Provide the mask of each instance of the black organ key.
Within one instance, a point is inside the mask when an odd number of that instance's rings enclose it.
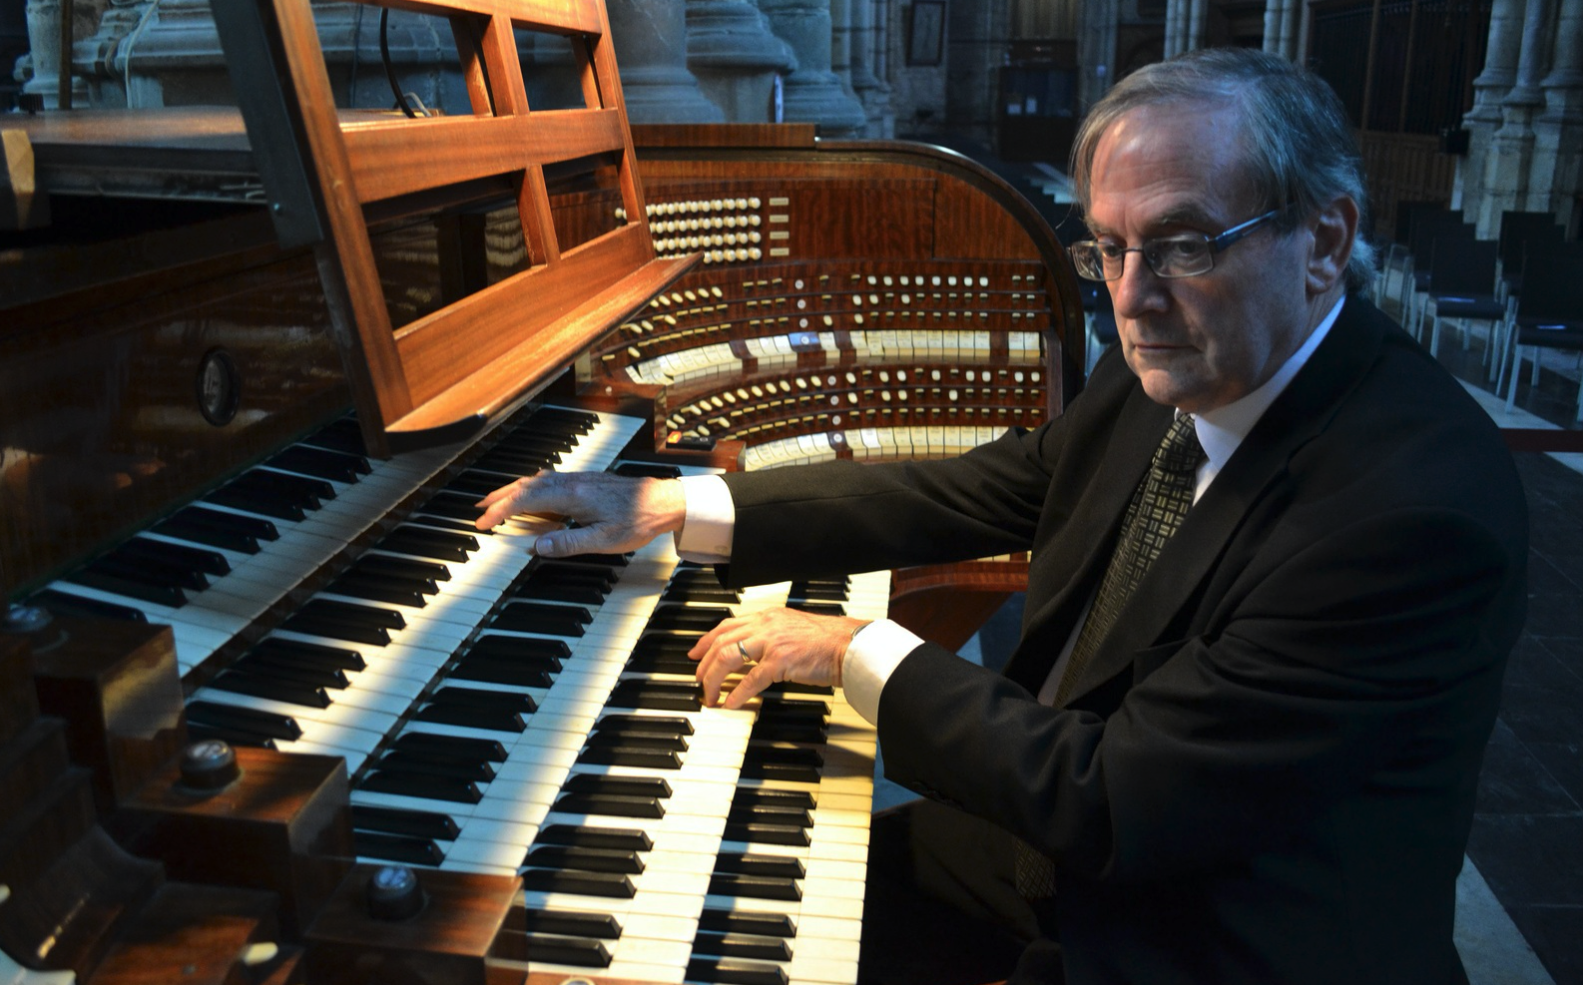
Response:
[[[614,713],[604,715],[595,722],[594,732],[618,731],[634,734],[692,735],[694,731],[692,723],[686,718],[671,716],[655,716]]]
[[[365,669],[365,661],[357,651],[310,642],[271,637],[258,643],[250,653],[254,658],[265,658],[282,662],[299,661],[305,664],[355,672]]]
[[[835,582],[824,582],[809,581],[791,583],[787,598],[798,600],[839,602],[848,600],[847,582],[843,581]]]
[[[426,607],[427,601],[424,593],[409,583],[376,576],[360,576],[349,573],[338,578],[327,587],[328,592],[372,601],[417,608]]]
[[[455,840],[459,833],[459,827],[450,816],[443,813],[354,804],[351,808],[353,826],[357,829],[428,839]]]
[[[828,731],[828,724],[822,720],[793,721],[784,723],[779,723],[761,718],[753,727],[750,738],[755,741],[780,742],[797,742],[813,744],[823,744],[827,741]]]
[[[671,465],[631,462],[621,462],[613,471],[618,475],[633,477],[648,477],[666,479],[681,477],[682,473],[679,467]]]
[[[772,788],[752,787],[739,787],[733,797],[732,806],[756,806],[811,810],[818,804],[811,792],[799,790],[781,790]]]
[[[624,668],[635,673],[651,674],[692,675],[699,664],[684,654],[674,653],[650,653],[642,655],[633,654],[628,660]]]
[[[735,604],[741,601],[740,594],[732,590],[717,586],[677,584],[673,583],[666,588],[660,600],[667,603],[685,602],[702,603],[722,603]]]
[[[641,874],[644,870],[644,864],[638,852],[595,848],[579,846],[536,845],[527,854],[523,865],[540,868],[634,874]]]
[[[793,955],[788,941],[782,939],[741,934],[727,934],[709,931],[699,931],[693,942],[693,952],[699,955],[725,957],[748,958],[772,961],[789,961]]]
[[[629,566],[631,554],[581,554],[558,559],[561,563],[584,565],[598,565],[613,569]]]
[[[390,642],[389,627],[366,615],[332,608],[346,604],[323,599],[313,599],[283,623],[282,629],[341,640],[385,647]]]
[[[264,464],[275,469],[302,474],[349,484],[357,482],[361,476],[369,474],[371,470],[368,460],[362,456],[302,445],[296,445],[286,449],[267,460]]]
[[[503,631],[528,632],[567,637],[581,637],[584,633],[583,627],[591,623],[592,618],[586,609],[579,606],[517,601],[507,604],[490,624],[490,628]]]
[[[436,515],[416,515],[411,518],[413,523],[425,529],[441,528],[435,532],[446,532],[453,531],[469,535],[486,536],[494,536],[495,532],[491,529],[478,530],[473,519],[462,519]]]
[[[723,957],[696,957],[689,960],[685,976],[687,980],[722,985],[787,985],[789,980],[784,970],[775,965],[754,962],[746,959]]]
[[[538,709],[533,697],[528,694],[506,691],[488,690],[450,685],[441,688],[426,699],[432,703],[454,705],[483,710],[501,710],[524,714],[530,714]]]
[[[291,717],[268,712],[200,700],[187,703],[185,710],[188,721],[263,737],[295,741],[301,737],[302,731],[297,722]]]
[[[520,875],[525,889],[550,892],[558,892],[629,899],[635,896],[635,887],[626,874],[553,869],[525,868]]]
[[[743,853],[721,853],[717,858],[715,873],[728,873],[786,879],[800,879],[805,877],[806,871],[802,861],[797,857]]]
[[[352,570],[436,582],[449,581],[451,577],[448,567],[442,563],[388,555],[367,553],[355,563]]]
[[[732,615],[731,609],[719,606],[689,606],[665,604],[657,606],[647,626],[651,630],[670,630],[703,633],[715,628],[720,622]]]
[[[197,506],[188,506],[177,511],[152,528],[152,532],[242,553],[253,554],[260,552],[260,543],[276,540],[280,537],[274,524],[265,519]]]
[[[577,763],[588,765],[602,765],[661,770],[680,770],[682,763],[680,755],[673,751],[664,751],[624,745],[616,746],[591,746],[584,749],[577,757]]]
[[[526,722],[519,713],[503,709],[480,709],[462,705],[440,704],[428,704],[414,714],[415,720],[435,724],[452,725],[488,731],[507,733],[520,733],[526,730]]]
[[[225,557],[218,552],[141,537],[135,537],[116,548],[114,553],[131,559],[146,558],[168,565],[190,569],[211,575],[222,576],[230,572],[231,568]]]
[[[471,781],[448,777],[396,771],[374,771],[364,776],[357,784],[358,789],[449,802],[477,804],[483,797],[477,786]]]
[[[813,825],[812,813],[804,809],[792,807],[764,806],[737,806],[733,804],[728,813],[727,823],[744,825],[763,824],[807,828]]]
[[[282,659],[259,653],[255,651],[241,657],[232,665],[232,669],[257,676],[271,677],[281,680],[333,690],[342,690],[349,686],[349,681],[342,669],[322,664],[317,664],[289,657]]]
[[[690,747],[685,736],[673,734],[643,733],[632,733],[621,731],[597,731],[589,734],[586,741],[587,747],[608,748],[624,748],[647,749],[655,751],[685,752]]]
[[[612,914],[573,911],[528,909],[522,912],[528,933],[544,933],[595,939],[615,940],[620,938],[622,930],[620,923]]]
[[[803,600],[789,599],[785,607],[807,612],[811,614],[833,616],[846,616],[845,607],[836,603],[812,602]]]
[[[119,619],[147,623],[147,615],[140,609],[94,599],[89,599],[52,589],[46,589],[34,594],[29,600],[31,604],[42,606],[57,616]]]
[[[444,861],[444,854],[432,840],[369,831],[353,830],[354,853],[360,858],[373,858],[410,865],[438,866]]]
[[[767,687],[763,693],[776,697],[787,694],[805,694],[823,696],[833,696],[835,690],[830,686],[814,685],[788,681],[781,681]]]
[[[607,702],[607,707],[620,708],[645,708],[676,711],[693,711],[702,707],[703,697],[701,685],[694,682],[679,682],[626,678],[618,681]]]
[[[94,560],[88,567],[101,576],[175,589],[201,591],[209,586],[209,581],[203,572],[146,558],[129,557],[115,551]]]
[[[168,584],[152,583],[144,579],[123,574],[113,567],[94,562],[65,576],[65,581],[177,609],[187,604],[187,596],[180,587]]]
[[[271,493],[289,499],[308,511],[319,509],[323,502],[334,499],[336,494],[332,486],[323,480],[306,476],[296,475],[267,468],[255,468],[233,480],[234,484]]]
[[[652,838],[642,830],[629,830],[583,825],[552,824],[541,828],[533,844],[550,844],[640,852],[651,850],[653,846]]]
[[[518,477],[481,471],[472,473],[465,472],[454,477],[446,485],[444,490],[478,500]],[[483,509],[474,507],[475,515],[481,514]],[[527,475],[537,471],[536,469],[522,474]]]
[[[801,766],[816,769],[822,768],[824,763],[823,756],[818,750],[786,743],[763,744],[751,742],[744,753],[744,763],[787,765]]]
[[[794,824],[780,824],[753,822],[745,823],[728,822],[724,830],[724,839],[730,841],[798,847],[808,847],[812,842],[806,826]]]
[[[506,762],[507,752],[502,744],[494,740],[419,732],[406,732],[394,741],[391,748],[414,752],[426,752],[431,754],[473,758],[493,762]]]
[[[468,655],[459,659],[447,674],[453,679],[527,687],[547,688],[554,680],[548,672],[526,665],[518,665],[508,660],[496,660]]]
[[[470,521],[475,520],[481,512],[472,497],[441,491],[433,496],[416,510],[417,513]]]
[[[743,934],[764,937],[794,938],[796,933],[795,924],[788,915],[756,911],[712,909],[707,908],[702,911],[698,925],[701,931],[729,934]]]
[[[527,638],[497,635],[486,635],[475,641],[467,650],[468,656],[495,658],[532,664],[540,669],[558,672],[561,668],[561,661],[571,656],[571,648],[565,641]]]
[[[411,525],[404,525],[390,532],[377,546],[381,550],[418,557],[455,562],[466,562],[470,551],[478,550],[477,540],[472,535],[449,531],[438,530]]]
[[[306,510],[296,502],[276,496],[269,491],[241,485],[235,480],[229,484],[219,487],[202,497],[203,501],[278,519],[299,522],[306,518]]]
[[[569,775],[561,790],[566,793],[599,794],[623,797],[662,799],[670,797],[672,793],[670,785],[665,779],[657,777],[627,776],[596,773],[577,772]]]
[[[609,966],[611,959],[609,951],[598,941],[527,933],[524,942],[528,959],[533,962],[543,962],[581,967],[604,968]]]
[[[793,878],[761,876],[736,873],[717,872],[711,875],[708,891],[711,895],[789,901],[799,901],[802,895],[801,889]]]
[[[767,716],[783,722],[812,720],[821,722],[830,715],[830,704],[821,701],[783,698],[772,694],[763,699],[760,711],[760,720]]]
[[[590,793],[563,793],[556,801],[552,809],[557,812],[571,814],[659,819],[665,815],[664,807],[657,798],[634,796],[625,796]]]
[[[207,685],[220,690],[260,697],[300,706],[316,708],[328,708],[332,702],[324,688],[267,676],[260,676],[231,669],[218,675]]]
[[[395,751],[386,753],[371,764],[372,768],[392,772],[413,773],[448,777],[480,783],[486,783],[495,778],[495,770],[487,761],[439,758]]]

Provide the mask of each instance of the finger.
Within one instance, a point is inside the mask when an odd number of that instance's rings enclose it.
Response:
[[[775,672],[769,664],[761,661],[748,669],[725,699],[724,706],[729,710],[739,710],[749,701],[775,682]]]
[[[722,687],[726,679],[744,668],[745,662],[738,647],[738,643],[744,643],[744,633],[719,637],[717,642],[701,660],[695,676],[703,687],[706,702],[712,707],[718,704]]]
[[[730,617],[722,621],[703,635],[688,652],[689,659],[699,660],[708,653],[718,640],[724,635],[731,634],[733,639],[743,636],[749,625],[746,617]]]
[[[485,509],[475,522],[475,526],[480,530],[489,529],[498,525],[515,512],[518,499],[525,495],[529,480],[523,477],[512,483],[494,490],[474,505]]]

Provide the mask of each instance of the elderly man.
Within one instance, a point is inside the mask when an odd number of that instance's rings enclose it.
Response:
[[[953,461],[875,465],[840,463],[679,483],[538,475],[491,495],[481,526],[521,510],[571,514],[585,525],[539,538],[544,555],[631,547],[671,530],[684,550],[723,560],[732,585],[1032,550],[1023,636],[1002,676],[969,664],[897,626],[783,611],[726,621],[698,643],[698,676],[713,703],[726,677],[747,670],[724,703],[735,708],[772,681],[842,682],[853,705],[876,724],[889,777],[950,808],[975,835],[956,854],[983,862],[982,884],[935,851],[931,881],[958,886],[958,899],[1034,939],[1013,980],[1083,983],[1445,983],[1466,981],[1452,942],[1454,886],[1471,820],[1480,755],[1496,714],[1503,663],[1523,620],[1526,529],[1522,489],[1495,429],[1456,383],[1363,297],[1373,271],[1357,227],[1365,196],[1349,123],[1324,82],[1270,55],[1213,49],[1148,67],[1123,80],[1095,107],[1078,138],[1073,176],[1094,239],[1071,247],[1078,273],[1109,284],[1121,340],[1063,416],[1034,431],[1016,430]]]

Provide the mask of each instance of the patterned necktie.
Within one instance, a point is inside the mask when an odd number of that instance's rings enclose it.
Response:
[[[1204,457],[1191,414],[1179,414],[1154,454],[1148,474],[1132,498],[1115,549],[1058,686],[1054,701],[1058,707],[1069,697],[1086,664],[1116,622],[1122,609],[1169,539],[1175,534],[1193,503],[1197,469]],[[1054,867],[1048,858],[1019,839],[1016,846],[1015,873],[1017,893],[1027,900],[1048,899],[1054,892]]]

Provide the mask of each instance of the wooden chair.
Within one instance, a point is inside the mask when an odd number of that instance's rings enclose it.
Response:
[[[282,245],[312,245],[367,443],[374,455],[467,439],[527,400],[603,333],[633,314],[698,258],[655,259],[607,19],[600,0],[359,0],[448,18],[474,112],[465,116],[422,118],[337,111],[308,0],[246,0],[215,4],[215,18]],[[531,266],[399,328],[393,326],[375,263],[364,209],[371,203],[477,199],[484,193],[514,197]],[[544,168],[588,160],[614,167],[625,223],[573,248],[562,249],[552,218]],[[586,108],[530,112],[513,29],[550,32],[570,38]]]

